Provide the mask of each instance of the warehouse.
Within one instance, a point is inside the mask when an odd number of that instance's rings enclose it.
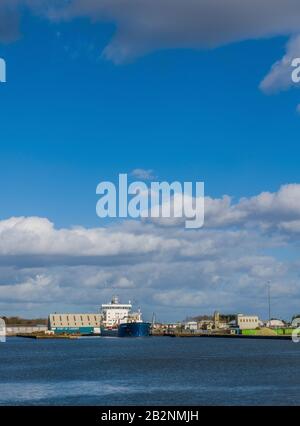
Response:
[[[50,314],[48,320],[48,328],[56,334],[60,334],[64,333],[71,334],[100,334],[100,314],[58,314]]]
[[[241,314],[238,314],[236,317],[236,325],[240,330],[255,329],[259,327],[259,320],[258,316],[253,316],[255,315],[249,316],[250,315],[246,316]]]

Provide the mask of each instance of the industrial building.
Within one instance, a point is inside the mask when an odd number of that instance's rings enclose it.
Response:
[[[81,334],[100,334],[100,314],[70,314],[50,314],[48,320],[48,329],[56,334],[68,333]]]
[[[240,330],[244,330],[255,329],[259,327],[259,320],[258,316],[253,316],[238,314],[236,317],[236,325]]]

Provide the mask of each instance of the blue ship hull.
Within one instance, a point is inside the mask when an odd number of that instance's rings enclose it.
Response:
[[[118,332],[118,337],[148,337],[150,334],[150,330],[151,324],[149,323],[144,322],[138,323],[128,323],[119,325]]]
[[[115,329],[108,329],[101,327],[101,336],[104,337],[118,337],[118,329],[114,328]]]

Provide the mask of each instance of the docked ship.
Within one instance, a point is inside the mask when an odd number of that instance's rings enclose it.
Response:
[[[146,337],[150,335],[150,330],[151,324],[143,321],[140,309],[136,312],[132,312],[132,303],[125,304],[119,303],[118,297],[114,296],[112,299],[111,303],[102,305],[100,314],[101,322],[101,336],[106,337]]]

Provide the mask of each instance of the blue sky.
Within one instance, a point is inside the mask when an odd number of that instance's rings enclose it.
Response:
[[[25,34],[18,42],[1,48],[8,65],[8,84],[1,87],[1,180],[6,182],[2,192],[3,207],[2,216],[35,214],[50,216],[57,224],[66,225],[80,223],[87,225],[95,224],[94,209],[94,190],[98,181],[104,178],[114,179],[120,171],[128,172],[137,167],[154,168],[161,179],[205,180],[209,195],[219,196],[225,193],[236,197],[253,195],[262,190],[277,190],[281,183],[298,182],[299,170],[297,158],[300,148],[296,137],[300,119],[295,110],[298,99],[297,91],[271,96],[264,95],[258,88],[259,83],[277,57],[281,55],[286,40],[282,38],[273,40],[244,42],[210,51],[176,50],[156,52],[124,65],[115,65],[100,57],[101,51],[112,29],[106,26],[88,26],[82,21],[65,25],[44,25],[39,20],[27,18],[24,27]],[[14,193],[17,182],[19,190],[17,199]],[[98,42],[91,52],[94,39]]]
[[[264,93],[259,86],[273,64],[284,55],[288,37],[280,34],[273,38],[240,41],[211,49],[186,48],[156,49],[117,65],[100,54],[116,32],[116,24],[99,21],[93,24],[83,18],[62,22],[53,22],[26,12],[21,21],[21,36],[14,42],[0,44],[0,54],[7,62],[7,84],[0,86],[1,153],[0,162],[1,202],[0,219],[4,220],[16,216],[47,218],[59,229],[77,225],[87,228],[103,227],[95,212],[96,201],[95,188],[101,180],[115,180],[120,172],[129,172],[136,168],[153,169],[160,180],[205,181],[207,195],[218,200],[225,194],[232,196],[236,203],[242,197],[256,196],[265,190],[275,194],[282,185],[300,182],[299,158],[300,148],[298,140],[300,117],[295,110],[300,98],[297,90],[282,91],[273,95]],[[2,309],[29,316],[45,312],[55,306],[55,299],[40,304],[26,299],[26,309],[11,295]],[[191,306],[178,307],[178,316],[214,308],[208,301],[203,307]],[[280,248],[280,263],[287,257],[289,261],[295,249],[294,244],[284,242],[285,249]],[[162,306],[154,299],[145,309],[149,312],[154,309],[168,310],[163,300]],[[4,275],[3,286],[13,286],[16,277]],[[261,242],[255,242],[258,256],[266,249]],[[88,300],[77,309],[93,308],[93,300]],[[127,294],[132,295],[141,278],[137,278]],[[245,299],[240,308],[254,310]],[[53,267],[44,266],[43,274],[51,273]],[[66,302],[61,309],[74,308]],[[42,271],[32,271],[32,279]],[[269,249],[278,256],[275,245]],[[289,315],[288,308],[278,314]],[[265,308],[257,306],[258,311],[263,314]],[[270,237],[265,237],[266,247]],[[223,310],[235,308],[231,305]]]

